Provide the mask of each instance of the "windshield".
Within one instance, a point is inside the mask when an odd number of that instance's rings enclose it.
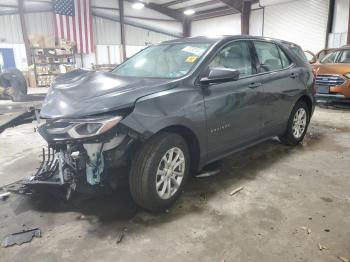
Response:
[[[339,51],[335,51],[333,52],[332,52],[328,54],[323,58],[321,59],[320,63],[324,64],[329,63],[334,63],[339,53]]]
[[[112,73],[113,73],[119,76],[142,77],[169,78],[177,78],[183,76],[188,73],[191,69],[199,60],[199,59],[211,45],[211,43],[176,43],[172,44],[165,44],[150,46],[129,59],[113,70]]]
[[[322,64],[329,63],[337,63],[350,64],[350,49],[346,49],[342,50],[338,50],[330,53],[325,56],[321,61]]]

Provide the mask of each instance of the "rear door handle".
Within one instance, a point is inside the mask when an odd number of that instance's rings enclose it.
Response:
[[[292,73],[291,72],[290,77],[294,79],[298,77],[298,74],[296,73]]]
[[[251,88],[256,88],[262,86],[262,83],[251,83],[251,85],[250,83],[248,87]]]

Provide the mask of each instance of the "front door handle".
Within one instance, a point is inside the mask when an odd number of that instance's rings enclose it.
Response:
[[[298,77],[298,74],[296,73],[292,73],[291,72],[290,77],[294,79]]]
[[[262,86],[262,83],[251,83],[251,85],[250,83],[248,87],[253,89],[258,87]]]

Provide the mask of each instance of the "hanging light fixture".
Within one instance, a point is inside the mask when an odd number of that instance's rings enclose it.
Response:
[[[193,9],[186,9],[184,12],[184,14],[190,16],[188,15],[192,15],[195,14],[195,10]]]
[[[132,6],[133,9],[135,9],[139,10],[143,8],[144,8],[145,4],[144,6],[144,3],[140,2],[135,2]]]

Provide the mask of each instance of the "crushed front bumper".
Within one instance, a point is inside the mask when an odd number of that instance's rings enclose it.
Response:
[[[75,158],[70,149],[57,148],[49,146],[47,151],[43,150],[41,163],[35,174],[21,181],[21,186],[19,189],[19,193],[25,193],[23,194],[33,193],[42,190],[50,192],[52,188],[58,189],[65,193],[67,201],[71,197],[71,193],[77,189],[79,181],[84,173],[85,164],[84,161],[84,157],[79,158]]]
[[[82,193],[91,194],[109,191],[116,188],[119,184],[123,182],[127,176],[131,153],[135,144],[135,140],[127,136],[120,135],[103,143],[81,144],[83,143],[69,144],[60,143],[58,144],[50,145],[47,150],[43,150],[41,163],[35,174],[21,181],[20,186],[17,192],[21,193],[28,194],[44,191],[48,192],[53,191],[59,191],[64,194],[66,200],[70,199],[72,193],[76,191]]]

